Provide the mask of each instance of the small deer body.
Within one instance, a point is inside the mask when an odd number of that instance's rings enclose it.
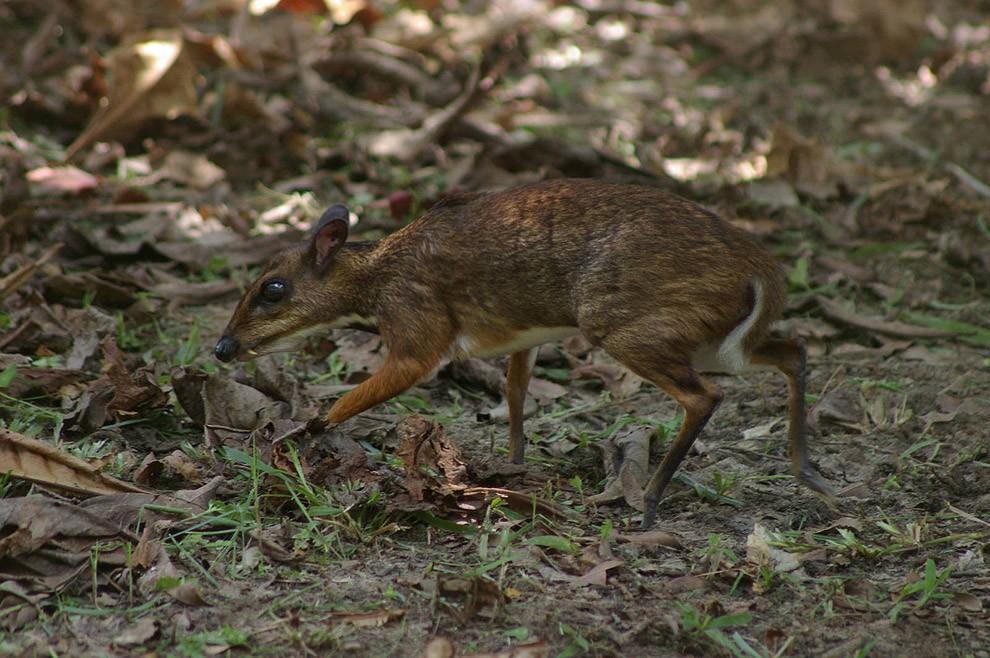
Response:
[[[644,525],[651,525],[660,496],[689,447],[723,397],[720,388],[701,374],[707,371],[737,373],[751,367],[777,367],[790,381],[790,449],[794,473],[815,491],[829,497],[830,489],[808,462],[804,423],[804,350],[798,341],[768,338],[769,326],[781,316],[785,293],[782,272],[771,256],[741,231],[691,201],[649,188],[586,180],[555,180],[492,193],[460,194],[449,197],[415,221],[380,241],[347,243],[347,209],[337,205],[327,210],[306,243],[275,258],[245,294],[214,352],[223,360],[294,348],[302,335],[350,324],[375,325],[389,351],[382,368],[335,403],[327,420],[338,423],[409,388],[447,357],[510,355],[507,379],[511,459],[521,463],[524,450],[522,408],[538,345],[578,333],[672,396],[686,411],[681,430],[646,490]]]

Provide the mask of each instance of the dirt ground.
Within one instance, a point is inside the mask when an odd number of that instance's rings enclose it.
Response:
[[[0,57],[0,472],[0,608],[0,654],[29,656],[234,655],[461,656],[990,656],[990,3],[957,1],[726,2],[290,2],[254,15],[239,3],[131,3],[82,1],[0,4]],[[530,391],[526,465],[509,465],[500,360],[450,364],[396,399],[328,431],[310,422],[381,363],[384,350],[377,336],[347,329],[313,339],[305,350],[227,366],[210,354],[243,288],[278,249],[297,240],[328,204],[345,203],[359,217],[351,233],[371,240],[398,228],[451,189],[487,189],[558,176],[601,177],[655,186],[693,198],[756,235],[784,264],[790,289],[784,332],[803,338],[809,350],[808,393],[811,458],[842,496],[835,510],[797,483],[788,471],[785,382],[771,372],[716,378],[726,396],[662,500],[655,529],[640,530],[635,469],[660,460],[680,421],[676,403],[577,339],[542,346]]]

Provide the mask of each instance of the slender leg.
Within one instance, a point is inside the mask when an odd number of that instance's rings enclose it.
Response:
[[[506,382],[506,397],[509,414],[509,451],[511,462],[517,464],[523,463],[526,441],[523,429],[525,400],[537,348],[532,348],[513,353],[510,357],[508,366]]]
[[[806,354],[803,344],[798,340],[768,339],[754,350],[751,356],[753,363],[774,366],[786,376],[789,389],[789,400],[788,405],[789,415],[788,438],[792,472],[798,480],[820,495],[830,504],[834,506],[834,491],[810,463],[806,435],[805,391],[806,387]]]
[[[676,470],[724,396],[719,387],[703,378],[685,361],[684,355],[692,351],[669,343],[656,334],[655,325],[647,324],[647,328],[638,332],[632,329],[602,341],[607,352],[637,374],[653,383],[676,400],[684,410],[684,419],[677,435],[657,469],[644,489],[644,511],[642,528],[653,526],[659,501]]]
[[[328,413],[327,420],[331,423],[339,423],[395,396],[411,387],[433,369],[439,362],[439,357],[420,360],[408,357],[399,357],[393,352],[388,355],[382,367],[369,378],[347,393],[334,404]]]
[[[689,367],[682,366],[672,372],[655,374],[649,379],[674,398],[684,408],[684,418],[678,433],[656,471],[647,484],[644,490],[644,513],[642,523],[644,529],[651,527],[654,523],[658,504],[667,486],[695,440],[700,433],[723,398],[723,393],[718,386],[704,379]]]

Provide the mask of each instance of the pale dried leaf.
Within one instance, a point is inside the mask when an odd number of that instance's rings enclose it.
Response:
[[[570,584],[574,587],[582,587],[590,585],[599,585],[603,586],[607,584],[607,574],[608,570],[615,568],[624,564],[622,560],[616,559],[609,559],[599,563],[580,576],[573,579]]]
[[[48,193],[60,193],[65,192],[78,193],[96,188],[99,183],[99,179],[77,167],[69,165],[60,167],[52,167],[46,166],[35,169],[27,173],[27,180],[41,192]]]
[[[771,538],[766,528],[759,524],[755,524],[752,532],[747,537],[746,559],[752,564],[756,566],[766,565],[771,567],[777,572],[791,572],[800,567],[801,561],[797,555],[769,545]]]
[[[125,492],[145,492],[141,488],[101,473],[97,468],[45,442],[27,437],[0,427],[0,473],[9,473],[14,477],[31,481],[46,486],[78,494],[91,495]]]
[[[122,632],[113,640],[114,644],[120,646],[133,646],[142,645],[155,637],[159,629],[159,624],[153,617],[144,617],[135,624]]]

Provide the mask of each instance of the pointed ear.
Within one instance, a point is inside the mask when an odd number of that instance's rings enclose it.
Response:
[[[331,261],[334,254],[346,241],[349,229],[349,211],[345,206],[337,204],[327,209],[313,228],[310,239],[310,254],[314,266],[319,270],[325,270]]]

